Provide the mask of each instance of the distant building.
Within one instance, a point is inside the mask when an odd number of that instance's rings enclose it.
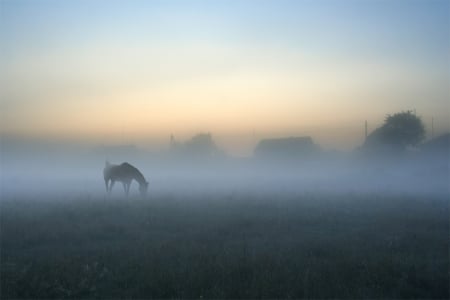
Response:
[[[391,154],[399,151],[399,147],[387,142],[384,136],[383,137],[382,127],[379,127],[369,134],[366,138],[364,143],[360,149],[367,155],[374,155]]]
[[[257,158],[272,159],[299,159],[306,158],[310,157],[319,152],[319,148],[313,141],[311,137],[308,136],[304,137],[292,137],[271,139],[267,139],[261,140],[255,148],[254,153]]]

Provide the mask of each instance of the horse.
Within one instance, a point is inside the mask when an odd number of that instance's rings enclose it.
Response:
[[[139,184],[139,191],[141,196],[145,196],[147,192],[148,187],[148,183],[143,175],[137,168],[126,162],[119,165],[110,164],[107,160],[105,166],[103,172],[105,183],[106,190],[108,194],[111,194],[112,189],[116,181],[122,182],[126,196],[128,196],[130,187],[132,180],[136,180]]]

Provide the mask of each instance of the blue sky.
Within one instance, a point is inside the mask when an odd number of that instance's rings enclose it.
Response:
[[[226,144],[234,145],[245,139],[246,133],[256,131],[263,135],[312,135],[319,143],[336,148],[355,146],[362,140],[360,126],[366,118],[374,128],[381,123],[385,114],[415,108],[425,121],[435,117],[437,129],[443,132],[449,129],[450,39],[450,1],[336,1],[81,1],[10,1],[0,0],[0,15],[2,83],[2,133],[27,136],[88,138],[93,140],[117,142],[118,131],[137,144],[149,136],[160,137],[173,133],[186,137],[198,131],[212,131]]]

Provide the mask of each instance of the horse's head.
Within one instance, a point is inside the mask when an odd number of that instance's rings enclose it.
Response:
[[[147,182],[144,183],[139,186],[139,189],[141,196],[145,196],[147,194],[148,186],[149,183]]]

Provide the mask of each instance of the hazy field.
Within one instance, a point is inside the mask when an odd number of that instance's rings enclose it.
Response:
[[[96,0],[0,0],[0,300],[7,299],[450,299],[450,0]]]
[[[436,195],[429,197],[406,192],[383,195],[372,192],[342,192],[338,193],[284,192],[209,191],[186,194],[165,192],[150,194],[148,199],[133,198],[123,199],[118,191],[111,199],[100,196],[57,196],[39,199],[28,196],[9,196],[1,200],[1,298],[360,298],[449,298],[449,197]]]

